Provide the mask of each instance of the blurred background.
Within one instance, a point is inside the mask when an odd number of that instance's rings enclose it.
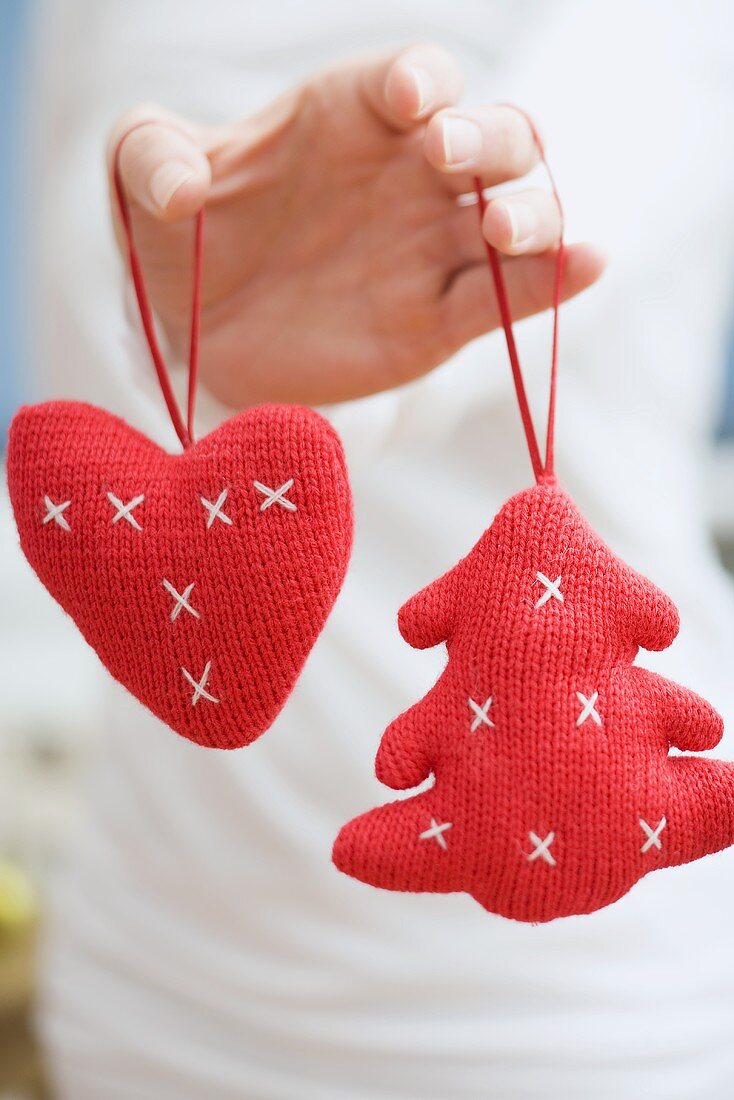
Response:
[[[33,945],[49,879],[70,829],[81,812],[80,789],[101,706],[100,677],[96,662],[68,621],[33,577],[18,548],[3,475],[0,485],[0,1100],[28,1100],[46,1095],[28,1024],[33,992]],[[29,127],[33,82],[42,78],[37,69],[38,6],[30,0],[0,0],[0,435],[0,451],[14,410],[43,390],[28,335],[45,320],[35,315],[33,286],[28,273],[30,252],[37,246],[33,210],[27,205],[29,173],[39,170],[38,119]],[[722,381],[720,406],[711,438],[710,497],[706,503],[724,561],[734,562],[734,274],[731,271],[732,331],[722,335],[722,345],[731,348],[717,365]],[[63,141],[63,133],[46,134],[46,141]],[[62,191],[55,217],[64,218]],[[110,251],[104,262],[111,271],[115,261]],[[94,163],[83,149],[80,164]],[[93,207],[94,214],[104,218],[104,209]],[[101,173],[102,151],[97,149]]]
[[[37,924],[48,876],[79,805],[80,772],[90,731],[94,728],[99,699],[98,680],[90,655],[63,615],[33,578],[18,547],[3,474],[0,495],[0,1099],[25,1100],[46,1095],[41,1067],[28,1025],[33,985],[33,952]],[[28,111],[28,79],[36,12],[34,3],[23,0],[0,0],[0,324],[3,337],[0,346],[0,448],[4,452],[8,424],[18,404],[33,399],[37,387],[26,341],[34,303],[26,280],[31,216],[25,202],[29,168],[29,146],[23,135]]]

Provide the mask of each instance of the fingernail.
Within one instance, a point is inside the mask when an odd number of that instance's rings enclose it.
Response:
[[[194,169],[188,164],[176,161],[169,161],[160,165],[151,176],[149,183],[149,190],[154,203],[162,210],[166,210],[176,192],[181,186],[195,175]]]
[[[516,247],[529,243],[537,231],[539,223],[537,213],[534,207],[527,203],[517,201],[509,202],[496,199],[494,205],[505,213],[511,228],[511,246]]]
[[[410,65],[406,70],[408,75],[414,86],[417,100],[417,106],[414,113],[414,117],[421,117],[432,104],[434,97],[434,92],[435,88],[432,76],[425,70],[417,66]]]
[[[470,119],[457,117],[445,118],[442,125],[444,156],[447,165],[456,166],[468,165],[479,156],[482,145],[482,133],[477,123]]]

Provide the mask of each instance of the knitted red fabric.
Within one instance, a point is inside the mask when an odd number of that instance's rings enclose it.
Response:
[[[394,789],[412,788],[434,775],[431,789],[364,814],[342,828],[333,851],[337,868],[373,886],[402,891],[468,892],[486,909],[516,920],[538,922],[593,911],[619,899],[648,871],[693,860],[734,843],[734,763],[669,754],[669,747],[700,752],[719,742],[723,723],[711,706],[692,692],[632,664],[639,649],[660,650],[670,645],[678,630],[677,609],[661,591],[616,558],[582,518],[570,498],[552,483],[540,484],[510,499],[471,552],[456,567],[411,599],[400,611],[400,629],[408,644],[421,649],[447,642],[448,664],[431,692],[387,728],[376,761],[377,778]]]
[[[59,402],[21,409],[11,427],[7,460],[9,488],[22,548],[41,581],[73,619],[113,676],[175,731],[202,745],[229,749],[250,743],[268,728],[284,704],[341,588],[353,538],[351,497],[343,453],[337,435],[322,417],[302,407],[263,406],[241,413],[181,454],[171,455],[109,413],[85,404]]]

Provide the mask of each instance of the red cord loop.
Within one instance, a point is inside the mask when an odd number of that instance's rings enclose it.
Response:
[[[144,332],[158,380],[173,426],[184,449],[189,448],[194,442],[193,426],[198,372],[204,225],[205,213],[203,208],[197,213],[195,229],[192,301],[188,377],[187,420],[185,424],[175,398],[168,371],[157,338],[152,310],[133,237],[129,206],[122,185],[120,169],[120,153],[125,140],[135,130],[145,125],[162,124],[157,120],[150,119],[139,122],[127,130],[119,140],[113,158],[114,185],[127,246],[130,269]],[[555,181],[545,156],[543,146],[532,120],[518,108],[529,125],[551,184],[553,194],[559,209],[561,224],[553,293],[553,324],[550,389],[547,424],[545,461],[542,459],[529,405],[514,335],[511,310],[500,260],[496,249],[485,240],[489,266],[493,279],[519,407],[533,470],[536,481],[554,479],[555,439],[559,311],[564,260],[563,211]],[[480,178],[476,178],[475,183],[481,224],[487,205]]]
[[[560,233],[554,280],[553,299],[553,326],[545,461],[542,459],[529,405],[514,335],[511,310],[500,259],[496,250],[482,235],[495,288],[500,315],[505,335],[516,394],[533,470],[537,482],[555,480],[555,423],[557,379],[559,309],[560,304],[564,256],[564,220],[563,209],[553,175],[547,161],[541,140],[532,121],[526,113],[519,108],[513,106],[527,121],[540,154],[540,159],[547,173],[560,215]],[[481,181],[477,176],[475,183],[481,227],[487,206]]]
[[[192,301],[188,373],[187,418],[185,424],[175,397],[169,374],[157,338],[152,307],[147,293],[139,257],[134,243],[129,206],[121,180],[120,157],[123,144],[132,132],[146,125],[171,125],[155,119],[147,119],[134,124],[119,139],[113,157],[113,181],[128,252],[129,266],[144,332],[161,391],[176,433],[185,450],[194,444],[193,426],[198,375],[204,228],[205,212],[203,207],[197,214],[195,224]]]

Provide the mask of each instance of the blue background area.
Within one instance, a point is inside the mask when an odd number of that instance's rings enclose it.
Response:
[[[8,421],[23,396],[24,387],[21,382],[23,355],[22,343],[23,325],[21,312],[23,295],[22,240],[22,184],[19,155],[22,119],[21,92],[29,15],[34,5],[26,0],[0,0],[0,448],[4,442]]]
[[[724,399],[721,419],[718,434],[719,438],[734,439],[734,323],[730,329],[729,348],[726,361]]]

